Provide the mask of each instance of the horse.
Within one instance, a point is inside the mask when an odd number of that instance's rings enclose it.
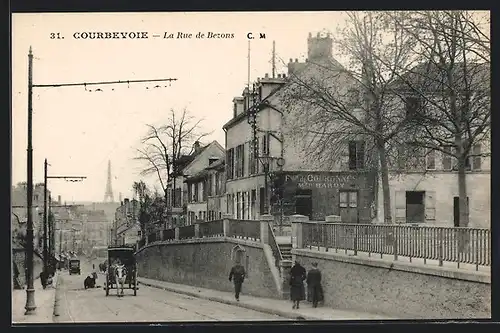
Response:
[[[124,290],[123,292],[124,287],[125,279],[126,281],[127,272],[126,268],[122,265],[117,265],[114,270],[115,274],[115,281],[117,288],[117,296],[123,296],[124,294]],[[120,294],[120,290],[121,288],[121,292]]]
[[[97,276],[97,274],[98,273],[94,272],[93,273],[85,278],[84,283],[84,288],[86,289],[91,288],[95,288]]]

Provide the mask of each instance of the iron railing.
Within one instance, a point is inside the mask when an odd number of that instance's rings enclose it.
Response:
[[[245,239],[254,240],[260,240],[260,221],[250,220],[239,220],[229,219],[229,227],[228,234],[225,236]]]
[[[223,220],[215,220],[211,221],[202,223],[199,224],[199,236],[200,238],[209,237],[215,237],[224,236]]]
[[[165,241],[170,240],[174,240],[175,238],[175,229],[164,229],[162,235],[162,240]]]
[[[157,236],[156,232],[152,232],[154,233],[150,233],[148,236],[148,243],[152,243],[156,241],[157,240]]]
[[[187,239],[194,238],[195,236],[195,226],[194,224],[186,226],[180,227],[179,228],[179,239]]]
[[[274,233],[271,223],[268,223],[268,228],[269,238],[268,242],[273,254],[273,256],[275,259],[275,264],[279,271],[280,266],[279,265],[280,261],[283,260],[283,257],[280,249],[277,243],[275,234]]]
[[[423,259],[425,264],[427,260],[437,260],[442,267],[444,261],[456,262],[458,267],[463,263],[476,265],[476,271],[479,266],[491,266],[491,233],[489,229],[437,227],[390,225],[327,223],[316,222],[314,223],[303,223],[303,247],[312,247],[323,248],[327,251],[332,248],[336,251],[353,251],[355,256],[360,252],[365,252],[370,256],[374,254],[394,256],[394,260],[398,260],[398,256],[408,257],[411,263],[412,258],[418,258]]]

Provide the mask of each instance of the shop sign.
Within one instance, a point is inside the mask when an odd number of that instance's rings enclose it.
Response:
[[[285,182],[295,182],[299,188],[309,189],[310,188],[341,188],[347,185],[352,183],[355,179],[356,175],[344,174],[335,175],[323,174],[298,174],[296,175],[285,175]]]

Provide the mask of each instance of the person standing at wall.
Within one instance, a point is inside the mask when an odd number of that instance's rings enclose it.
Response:
[[[305,299],[305,290],[303,281],[306,279],[306,271],[304,267],[300,265],[299,261],[295,261],[295,265],[291,268],[290,273],[290,293],[291,299],[293,303],[293,309],[299,309],[300,301]]]
[[[239,260],[237,260],[235,265],[232,268],[229,275],[229,281],[233,281],[235,290],[235,298],[238,302],[239,300],[239,296],[241,292],[242,284],[244,281],[246,272],[245,271],[244,267],[241,265]]]
[[[316,263],[312,263],[313,268],[308,272],[307,276],[308,296],[310,296],[310,301],[312,301],[313,307],[316,308],[319,302],[323,301],[323,292],[321,284],[321,271],[317,268],[318,264]]]

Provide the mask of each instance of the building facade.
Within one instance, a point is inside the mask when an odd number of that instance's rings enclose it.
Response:
[[[223,158],[219,159],[211,159],[207,168],[188,178],[184,181],[187,185],[189,202],[188,203],[188,225],[197,222],[202,222],[221,219],[227,208],[225,192],[225,163]]]
[[[141,233],[139,223],[140,204],[137,200],[125,198],[121,204],[116,210],[115,215],[115,220],[113,224],[112,233],[113,243],[117,245],[133,245],[141,238]]]
[[[27,217],[27,187],[26,183],[20,183],[11,188],[11,196],[12,212],[11,217],[12,237],[25,237],[26,233]],[[32,216],[34,235],[34,247],[37,252],[42,253],[43,249],[43,220],[44,198],[44,188],[43,184],[36,184],[33,188]],[[49,196],[51,191],[47,191]]]
[[[276,216],[281,215],[302,214],[316,220],[322,220],[329,215],[340,215],[343,222],[371,222],[373,217],[374,195],[376,188],[376,178],[366,162],[365,145],[362,139],[354,141],[346,140],[340,148],[343,152],[341,157],[334,163],[326,167],[320,163],[320,157],[309,150],[303,136],[297,134],[297,120],[301,114],[307,114],[311,110],[300,104],[290,105],[287,96],[293,92],[295,78],[325,78],[325,66],[329,66],[332,70],[342,69],[340,65],[333,57],[331,36],[308,36],[308,59],[304,63],[290,60],[287,75],[280,75],[276,78],[271,78],[266,74],[264,78],[258,80],[255,90],[258,96],[259,106],[256,117],[257,141],[253,137],[252,126],[248,119],[253,98],[248,89],[243,90],[243,96],[233,99],[234,109],[233,118],[223,126],[226,133],[226,183],[228,212],[236,219],[257,219],[261,214],[270,213]],[[339,75],[336,80],[344,80],[341,85],[348,86],[347,78]],[[258,156],[254,155],[254,144],[258,145]],[[328,149],[320,154],[330,154]]]
[[[208,171],[207,172],[207,187],[208,191],[207,196],[207,221],[222,219],[222,215],[227,214],[227,208],[225,183],[225,178],[226,174],[225,169],[225,159],[220,159],[205,169]]]
[[[224,148],[216,141],[214,141],[204,147],[198,146],[194,147],[195,154],[190,162],[186,164],[184,168],[180,171],[182,174],[183,183],[178,185],[179,189],[182,185],[181,199],[185,204],[185,223],[188,225],[198,221],[205,221],[207,218],[207,199],[208,194],[207,190],[208,172],[207,167],[224,157]]]

